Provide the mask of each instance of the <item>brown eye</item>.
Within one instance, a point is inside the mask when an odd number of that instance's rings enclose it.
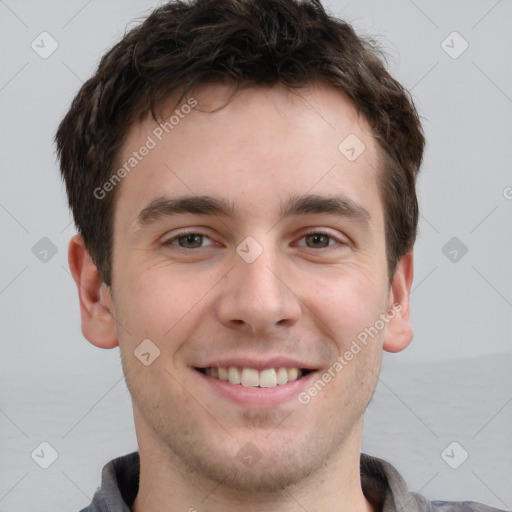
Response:
[[[210,237],[204,234],[193,232],[184,233],[182,232],[162,243],[165,246],[177,246],[184,249],[197,249],[206,247],[214,244]]]
[[[326,247],[330,245],[329,243],[331,239],[331,237],[325,234],[321,233],[312,233],[304,236],[306,242],[306,246],[312,248],[322,248]]]
[[[203,239],[203,235],[195,234],[186,234],[188,235],[181,236],[176,239],[178,241],[178,245],[184,248],[196,248],[201,247]]]

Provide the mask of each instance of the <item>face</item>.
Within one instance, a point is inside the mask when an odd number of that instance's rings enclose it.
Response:
[[[220,86],[209,86],[195,93],[196,109],[183,109],[167,135],[152,118],[132,126],[118,161],[120,168],[138,150],[137,163],[118,186],[115,208],[111,307],[117,323],[117,333],[127,384],[133,399],[139,445],[157,446],[173,466],[242,489],[272,489],[301,480],[348,450],[359,448],[363,414],[376,385],[383,345],[398,320],[385,315],[397,298],[387,276],[383,208],[377,185],[378,160],[376,146],[368,126],[341,92],[320,84],[295,94],[281,87],[245,89],[216,113],[230,92]],[[349,146],[339,144],[352,133]],[[371,327],[378,333],[368,337]]]

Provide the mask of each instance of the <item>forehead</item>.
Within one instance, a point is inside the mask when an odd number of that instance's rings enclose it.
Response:
[[[119,168],[135,158],[136,165],[126,173],[116,192],[118,196],[115,216],[132,222],[146,205],[162,196],[215,195],[240,206],[236,209],[253,217],[275,207],[276,212],[289,197],[308,193],[317,195],[341,193],[370,210],[379,202],[376,178],[377,156],[375,142],[368,124],[344,94],[331,87],[317,84],[294,92],[280,86],[269,88],[250,88],[240,91],[228,102],[232,90],[224,86],[208,86],[194,92],[187,103],[195,108],[175,106],[176,98],[168,98],[160,123],[149,117],[131,126],[117,160]],[[140,151],[144,146],[150,147],[141,159]]]

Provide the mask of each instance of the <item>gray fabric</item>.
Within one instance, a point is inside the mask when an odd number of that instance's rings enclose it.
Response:
[[[430,501],[418,494],[408,492],[405,482],[392,465],[387,462],[377,458],[361,454],[361,480],[363,492],[368,500],[375,504],[379,512],[506,512],[474,502],[460,502]],[[131,512],[130,507],[137,495],[139,483],[140,462],[138,452],[134,452],[128,455],[114,459],[103,468],[101,486],[94,495],[91,505],[79,512]]]

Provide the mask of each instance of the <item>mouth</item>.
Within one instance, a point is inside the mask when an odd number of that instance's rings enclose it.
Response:
[[[195,368],[196,371],[208,377],[222,381],[237,386],[267,388],[273,388],[285,385],[303,378],[315,370],[295,367],[284,367],[259,369],[248,367],[240,367],[232,366],[226,367],[220,366],[218,367]]]

